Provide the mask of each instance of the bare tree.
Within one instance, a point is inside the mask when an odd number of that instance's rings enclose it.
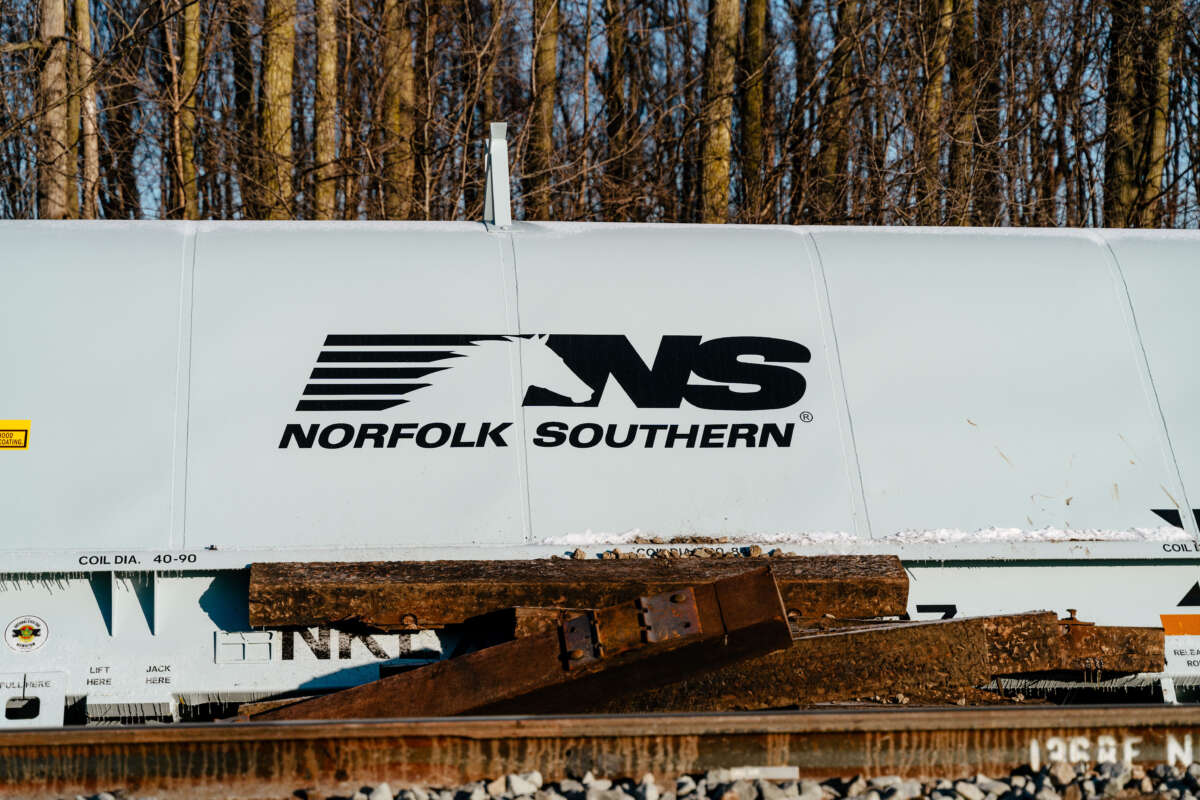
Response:
[[[557,53],[559,26],[559,11],[558,0],[533,0],[534,52],[532,63],[531,86],[533,101],[530,117],[531,130],[528,187],[526,191],[529,216],[534,219],[547,219],[551,217],[552,201],[551,194],[552,180],[551,171],[555,160],[553,135],[558,73]]]
[[[39,216],[46,219],[60,219],[68,216],[68,171],[67,80],[65,14],[63,0],[42,0],[41,7],[40,40],[45,52],[39,75],[39,108],[37,168],[38,172],[38,204]]]
[[[1133,223],[1136,200],[1135,170],[1134,105],[1136,98],[1136,35],[1141,4],[1133,0],[1110,0],[1109,62],[1106,95],[1106,131],[1104,191],[1104,224],[1111,227],[1124,227]]]
[[[183,0],[180,35],[182,56],[178,85],[179,145],[181,196],[184,218],[195,219],[199,217],[199,207],[196,162],[196,152],[198,144],[196,125],[196,94],[199,77],[200,29],[200,0]],[[77,5],[88,0],[76,0]]]
[[[729,190],[732,135],[732,112],[739,13],[738,0],[709,0],[708,28],[705,58],[702,170],[702,222],[717,223],[728,221],[729,213]]]
[[[337,27],[337,0],[315,0],[317,54],[314,108],[314,218],[324,220],[334,219],[336,208],[337,147],[338,124],[337,101],[338,32]]]
[[[409,23],[407,0],[384,0],[384,28],[386,59],[384,66],[384,124],[387,178],[384,189],[386,217],[406,220],[413,212],[415,168],[414,138],[416,127],[415,117],[416,91],[413,58],[413,31]]]
[[[1167,153],[1167,122],[1170,109],[1170,64],[1178,21],[1181,14],[1180,0],[1157,0],[1150,5],[1149,41],[1148,66],[1144,71],[1146,87],[1142,95],[1150,105],[1144,114],[1144,133],[1142,138],[1146,152],[1142,160],[1145,166],[1145,178],[1139,182],[1138,206],[1140,213],[1139,223],[1143,227],[1158,227],[1163,215],[1163,184]]]
[[[950,151],[947,184],[948,195],[947,210],[949,223],[960,225],[970,225],[974,186],[973,162],[976,130],[976,89],[975,77],[977,58],[975,35],[975,0],[955,0],[951,62],[951,98]]]
[[[262,181],[264,216],[269,219],[286,219],[291,217],[293,201],[292,161],[293,153],[292,124],[292,100],[295,30],[295,0],[265,0],[264,6],[261,87],[262,104],[260,116],[262,154],[264,159]]]
[[[816,182],[811,213],[812,221],[839,221],[844,217],[848,183],[846,165],[850,147],[850,126],[852,53],[857,44],[859,0],[838,0],[834,28],[833,56],[826,79],[825,96],[820,115],[818,136],[819,148],[816,161]]]
[[[77,73],[80,83],[82,165],[81,197],[80,216],[86,219],[95,219],[98,211],[98,195],[100,183],[99,136],[97,98],[92,50],[92,30],[89,0],[74,0],[75,34]]]
[[[933,0],[932,32],[924,56],[924,85],[922,95],[920,137],[921,148],[919,168],[919,177],[922,188],[919,204],[919,219],[924,224],[938,224],[941,214],[941,172],[942,116],[945,74],[954,19],[953,0]]]
[[[764,128],[765,106],[765,75],[767,67],[766,33],[767,27],[767,0],[746,0],[743,22],[740,77],[741,93],[741,138],[740,157],[744,191],[744,204],[749,221],[757,221],[764,213],[763,179],[764,161],[766,144]]]
[[[312,0],[308,5],[289,0],[86,0],[11,0],[0,18],[0,215],[61,217],[366,218],[478,218],[482,204],[481,139],[492,118],[510,122],[515,209],[526,218],[802,223],[1197,226],[1200,213],[1200,0],[788,0],[786,4],[743,0]]]

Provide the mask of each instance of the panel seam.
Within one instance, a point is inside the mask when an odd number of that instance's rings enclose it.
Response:
[[[1155,383],[1131,294],[1123,269],[1108,239],[1100,233],[1092,232],[1092,237],[1104,250],[1111,274],[1115,274],[1118,285],[1118,294],[1123,294],[1122,308],[1133,338],[1135,358],[1139,363],[1139,374],[1145,391],[1157,411],[1159,434],[1180,494],[1179,498],[1181,522],[1184,530],[1190,533],[1194,539],[1200,540],[1200,534],[1184,480],[1169,432],[1169,427]]]
[[[523,356],[520,337],[523,333],[520,316],[519,285],[515,239],[511,231],[496,231],[502,239],[499,243],[502,270],[505,266],[504,246],[507,242],[511,265],[505,270],[508,278],[505,294],[506,317],[515,327],[515,373],[512,387],[514,419],[519,450],[518,465],[525,543],[530,545],[533,541],[531,484],[529,469],[529,458],[523,402],[524,376]]]
[[[175,460],[172,493],[172,516],[168,544],[169,548],[185,548],[187,543],[186,528],[187,486],[190,422],[190,385],[192,354],[192,321],[194,313],[194,278],[198,235],[197,226],[190,222],[185,224],[185,239],[183,252],[179,310],[176,387],[177,394],[174,433]]]
[[[855,435],[853,421],[840,353],[827,277],[819,247],[810,229],[803,229],[809,254],[818,279],[817,289],[819,310],[828,326],[828,339],[825,343],[826,354],[830,361],[829,368],[841,397],[835,397],[835,402],[839,410],[839,427],[841,431],[842,446],[847,462],[847,469],[855,504],[862,513],[854,515],[855,533],[868,539],[874,538],[866,496],[861,463]]]

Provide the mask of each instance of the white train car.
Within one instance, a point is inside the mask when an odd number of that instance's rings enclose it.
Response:
[[[260,561],[536,558],[656,536],[708,535],[800,553],[898,553],[911,572],[911,616],[1074,608],[1099,624],[1167,625],[1168,675],[1185,684],[1200,677],[1200,561],[1195,503],[1200,494],[1199,233],[582,224],[360,223],[94,223],[0,222],[0,601],[0,727],[111,719],[184,719],[206,704],[349,685],[378,677],[381,667],[436,657],[444,644],[435,633],[375,636],[375,647],[341,633],[337,647],[309,647],[323,635],[250,629],[246,615],[246,565]]]

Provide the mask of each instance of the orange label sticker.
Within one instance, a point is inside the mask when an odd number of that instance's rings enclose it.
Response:
[[[1165,635],[1200,635],[1200,614],[1165,614],[1160,615]]]

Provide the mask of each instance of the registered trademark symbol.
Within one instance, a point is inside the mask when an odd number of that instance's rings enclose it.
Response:
[[[813,421],[813,414],[807,411],[803,411],[799,416],[800,420],[805,423],[809,423]]]

